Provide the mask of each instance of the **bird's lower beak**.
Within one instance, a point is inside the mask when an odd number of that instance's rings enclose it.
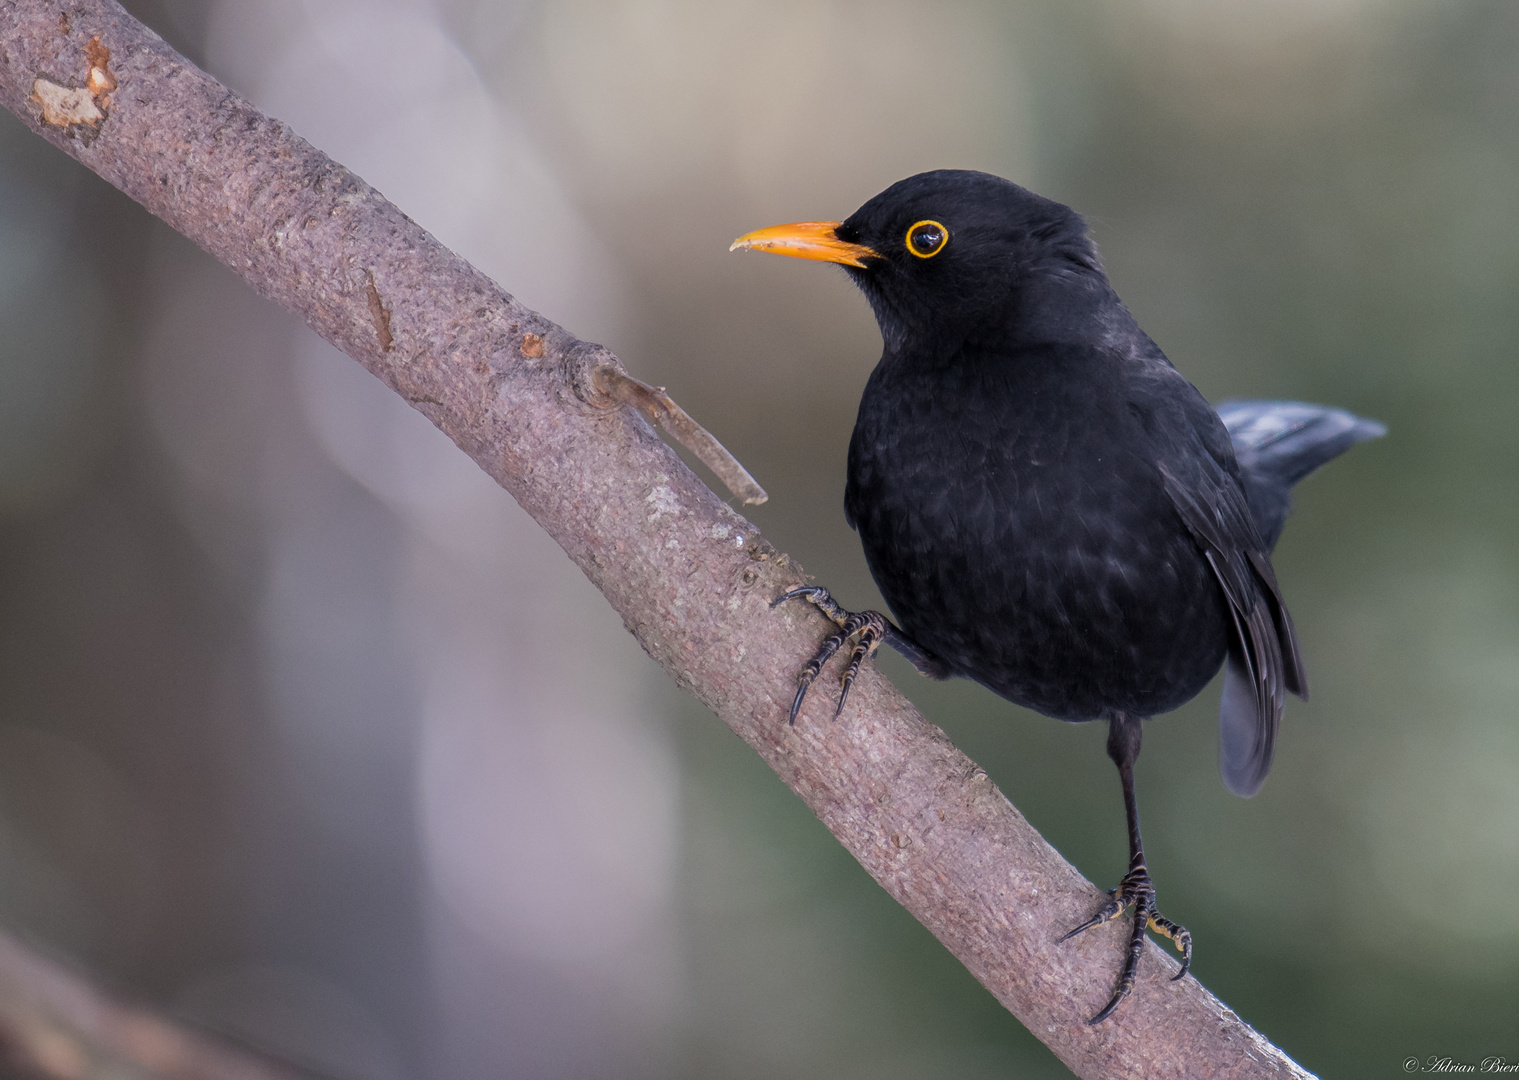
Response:
[[[766,251],[799,258],[832,262],[860,268],[867,266],[862,260],[868,257],[880,258],[879,254],[870,247],[841,240],[836,231],[841,222],[798,222],[761,229],[747,234],[734,241],[729,250],[748,249]]]

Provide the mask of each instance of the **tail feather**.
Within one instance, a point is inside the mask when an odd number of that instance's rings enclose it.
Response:
[[[1297,402],[1243,401],[1222,404],[1217,410],[1229,432],[1241,472],[1250,515],[1268,552],[1275,545],[1289,514],[1291,489],[1296,483],[1358,442],[1385,435],[1385,426],[1339,409]],[[1246,798],[1257,792],[1271,766],[1280,713],[1280,701],[1263,699],[1259,665],[1275,655],[1264,640],[1264,618],[1244,622],[1235,614],[1236,633],[1229,650],[1220,709],[1220,768],[1227,789]],[[1282,686],[1306,698],[1307,687],[1293,629],[1267,557],[1253,552],[1250,559],[1263,590],[1260,603],[1271,607],[1282,660]]]
[[[1308,474],[1360,442],[1386,435],[1386,426],[1341,409],[1308,403],[1281,401],[1237,401],[1220,404],[1217,410],[1228,429],[1245,483],[1246,495],[1253,519],[1268,550],[1275,547],[1291,506],[1290,489]]]
[[[1257,793],[1272,765],[1277,722],[1261,723],[1260,705],[1255,688],[1256,680],[1247,652],[1236,642],[1231,645],[1227,660],[1220,709],[1220,770],[1226,788],[1235,795],[1247,798]]]

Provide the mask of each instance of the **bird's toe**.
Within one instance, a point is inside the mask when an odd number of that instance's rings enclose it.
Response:
[[[1141,864],[1132,868],[1092,918],[1062,936],[1062,942],[1094,927],[1114,920],[1130,908],[1134,907],[1134,917],[1127,950],[1116,988],[1108,1003],[1087,1023],[1095,1025],[1107,1019],[1129,995],[1136,982],[1139,959],[1142,954],[1145,930],[1152,930],[1168,940],[1182,955],[1181,967],[1171,981],[1182,979],[1189,972],[1192,956],[1191,934],[1181,925],[1161,915],[1156,904],[1156,893],[1145,866]]]

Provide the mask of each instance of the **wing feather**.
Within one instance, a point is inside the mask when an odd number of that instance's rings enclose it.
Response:
[[[1204,554],[1226,600],[1235,632],[1228,656],[1220,715],[1220,768],[1226,787],[1240,796],[1254,795],[1270,770],[1286,692],[1304,693],[1306,681],[1293,627],[1269,561],[1239,485],[1226,473],[1198,475],[1190,486],[1162,467],[1165,489],[1178,514]]]

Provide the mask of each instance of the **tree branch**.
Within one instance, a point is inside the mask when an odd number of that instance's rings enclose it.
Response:
[[[0,1072],[7,1076],[44,1078],[48,1080],[89,1080],[103,1078],[159,1077],[168,1080],[299,1080],[300,1074],[215,1038],[162,1019],[143,1008],[123,1004],[94,989],[85,980],[10,936],[0,932]]]
[[[110,0],[37,0],[0,0],[0,104],[239,273],[256,291],[286,307],[412,403],[515,497],[603,592],[650,655],[755,749],[872,875],[1076,1073],[1084,1077],[1309,1076],[1192,979],[1170,984],[1171,963],[1150,943],[1134,994],[1111,1020],[1094,1028],[1085,1023],[1109,997],[1126,930],[1116,924],[1062,945],[1056,939],[1093,912],[1103,895],[1042,840],[981,771],[869,667],[855,687],[846,719],[830,723],[825,695],[816,695],[794,727],[784,723],[798,668],[828,625],[808,604],[769,609],[769,600],[801,582],[801,571],[691,473],[637,413],[599,392],[593,371],[617,359],[518,303],[351,173],[192,65]]]

